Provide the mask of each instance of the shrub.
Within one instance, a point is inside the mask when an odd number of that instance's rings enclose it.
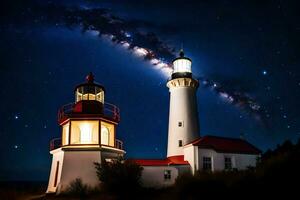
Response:
[[[142,167],[134,163],[129,161],[125,161],[120,158],[121,159],[114,160],[111,162],[107,162],[104,160],[101,164],[99,163],[95,163],[95,166],[97,171],[97,175],[101,183],[101,186],[107,191],[116,194],[129,194],[135,192],[140,189],[140,180],[142,171]]]
[[[76,196],[82,198],[88,195],[89,191],[89,189],[88,185],[84,184],[80,178],[76,178],[76,179],[72,181],[66,191],[66,194],[73,196]]]

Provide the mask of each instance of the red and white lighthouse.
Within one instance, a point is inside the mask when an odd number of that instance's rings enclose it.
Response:
[[[94,166],[94,162],[100,163],[104,160],[111,160],[123,156],[125,152],[121,141],[116,139],[116,129],[120,119],[119,108],[104,101],[105,93],[105,88],[101,85],[94,82],[94,77],[91,72],[86,78],[86,82],[75,87],[75,103],[68,104],[59,109],[58,116],[58,122],[61,129],[61,138],[51,139],[50,146],[50,154],[52,154],[52,162],[48,186],[47,193],[59,193],[67,189],[70,183],[77,178],[81,178],[84,183],[91,186],[95,186],[99,183]]]

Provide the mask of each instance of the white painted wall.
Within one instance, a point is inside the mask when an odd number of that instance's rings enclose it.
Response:
[[[101,151],[65,151],[64,156],[64,161],[61,174],[62,173],[57,192],[58,193],[67,189],[70,183],[77,178],[81,178],[82,182],[92,187],[98,186],[99,184],[99,180],[96,174],[96,170],[95,167],[94,162],[98,162],[101,163]]]
[[[225,157],[231,157],[232,159],[232,166],[233,168],[237,168],[239,170],[243,170],[247,169],[248,166],[256,166],[256,163],[258,155],[241,154],[223,153],[219,153],[211,149],[204,149],[198,148],[198,159],[197,168],[198,170],[202,170],[203,162],[202,164],[202,159],[204,156],[207,157],[212,157],[212,171],[219,171],[224,170],[225,164]]]
[[[95,167],[94,162],[98,162],[101,163],[101,158],[116,158],[124,154],[118,151],[114,152],[107,150],[108,151],[100,150],[63,150],[60,148],[50,152],[53,156],[50,174],[48,186],[46,193],[52,193],[54,192],[59,193],[65,191],[69,186],[71,182],[77,178],[81,178],[84,184],[94,187],[99,185],[99,180],[97,176]],[[55,178],[57,161],[60,161],[57,181],[57,185],[58,186],[54,187],[54,182]]]
[[[182,140],[184,145],[198,138],[199,136],[199,127],[197,105],[197,99],[196,94],[197,88],[193,86],[182,85],[180,82],[181,85],[175,86],[170,86],[170,102],[169,119],[168,138],[168,142],[167,157],[179,155],[183,155],[183,147],[179,147],[179,140]],[[183,121],[183,126],[179,128],[178,123]]]
[[[183,150],[184,154],[184,160],[189,162],[191,169],[192,174],[196,174],[194,173],[198,170],[197,166],[198,160],[198,147],[192,145],[188,145],[186,146],[185,146]]]

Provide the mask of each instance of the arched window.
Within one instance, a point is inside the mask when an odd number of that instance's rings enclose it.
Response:
[[[109,131],[107,127],[103,126],[101,126],[101,144],[105,145],[109,145]]]

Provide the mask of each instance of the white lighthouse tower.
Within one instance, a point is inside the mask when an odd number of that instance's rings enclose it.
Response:
[[[168,142],[167,157],[183,155],[183,146],[188,143],[200,137],[199,132],[199,125],[197,105],[197,101],[196,92],[199,85],[198,80],[194,79],[192,75],[191,64],[192,64],[191,59],[184,56],[183,50],[181,50],[179,55],[180,56],[173,60],[173,72],[170,79],[167,83],[167,87],[169,88],[170,96],[169,124],[168,131]]]

